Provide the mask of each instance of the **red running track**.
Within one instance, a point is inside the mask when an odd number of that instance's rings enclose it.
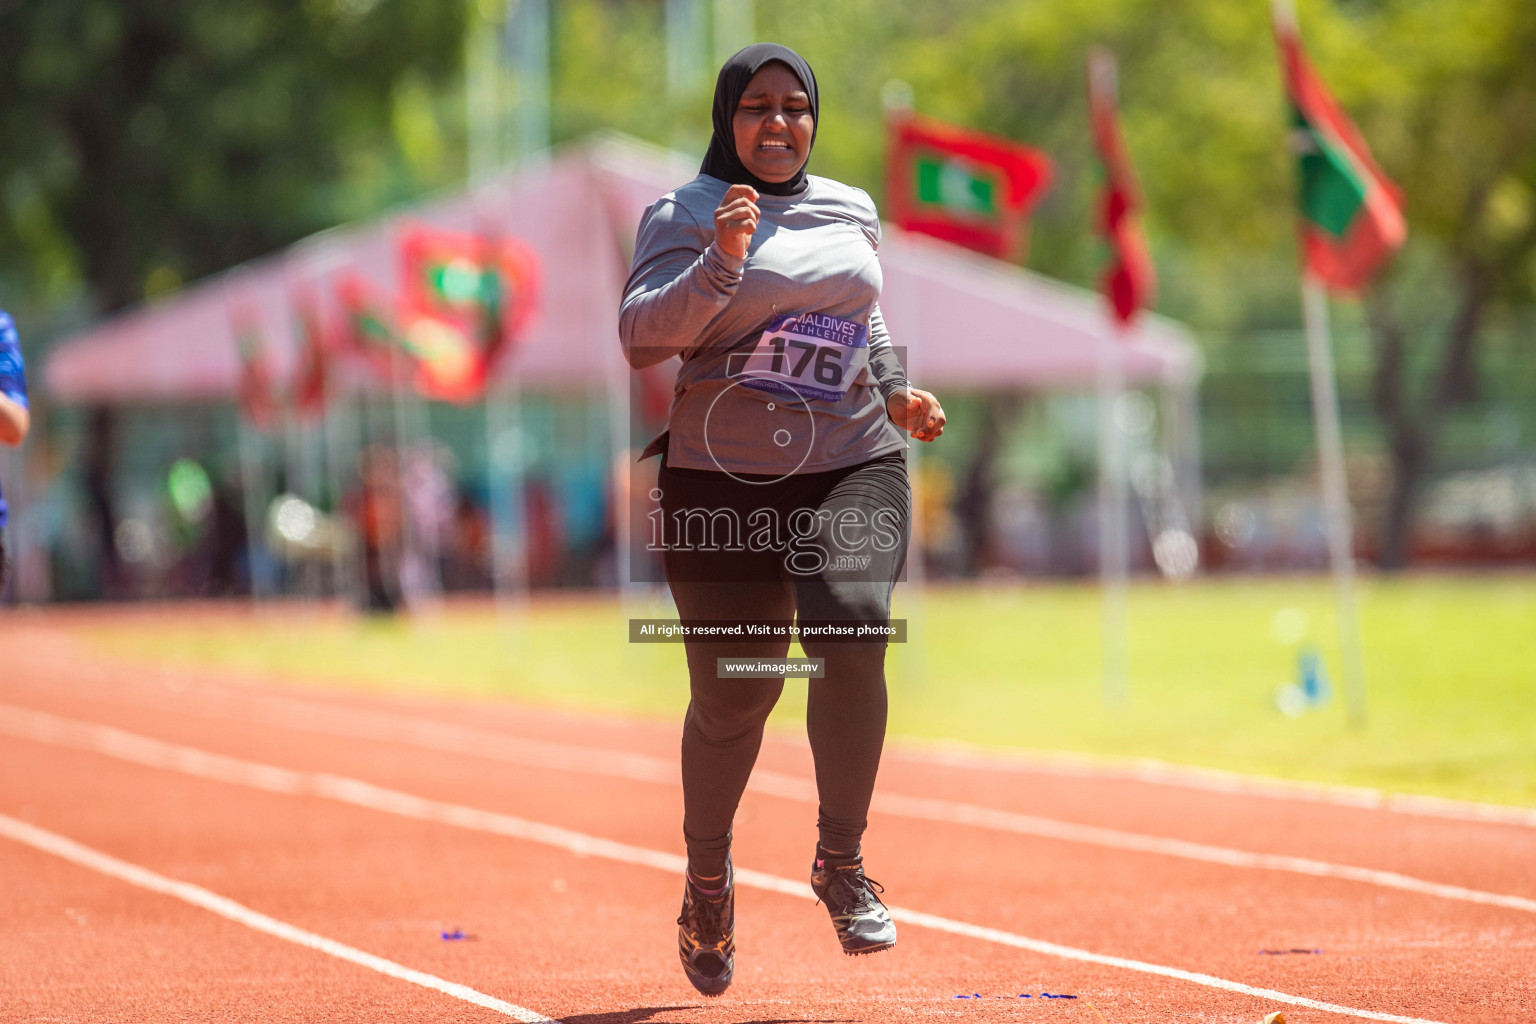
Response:
[[[295,943],[16,838],[25,824],[174,882],[188,883],[290,927],[567,1024],[901,1020],[1256,1022],[1276,1009],[1295,1022],[1395,1018],[1446,1022],[1521,1021],[1536,1007],[1536,827],[1455,820],[1012,765],[952,763],[895,744],[887,753],[866,846],[867,864],[893,906],[909,911],[896,950],[863,959],[842,957],[825,913],[803,888],[815,832],[808,751],[796,736],[770,738],[737,821],[736,864],[766,877],[738,892],[738,979],[722,1000],[703,1000],[686,983],[675,957],[681,807],[675,726],[494,704],[423,700],[263,685],[206,672],[130,670],[86,652],[44,618],[6,624],[0,690],[0,953],[0,1021],[505,1021],[509,1014]],[[1244,865],[1256,853],[1390,873],[1391,883]],[[1125,848],[1125,835],[1196,843],[1197,857]],[[971,825],[933,819],[959,807],[1013,813]],[[998,826],[1043,820],[1073,836],[1052,838]],[[575,854],[585,837],[623,845]],[[1133,963],[1074,960],[1075,951]]]

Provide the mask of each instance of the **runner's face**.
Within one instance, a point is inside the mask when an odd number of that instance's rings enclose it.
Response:
[[[775,61],[764,66],[754,75],[740,100],[732,122],[737,155],[746,169],[762,181],[776,183],[788,180],[797,173],[809,155],[814,124],[808,97],[798,78],[782,63]]]

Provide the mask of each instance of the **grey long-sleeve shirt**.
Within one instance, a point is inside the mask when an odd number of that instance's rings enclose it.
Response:
[[[648,207],[641,219],[635,253],[620,312],[620,336],[628,363],[639,369],[678,354],[682,359],[669,416],[668,464],[676,467],[778,476],[846,467],[907,446],[903,434],[887,417],[885,399],[908,385],[877,306],[883,280],[877,256],[880,227],[874,204],[864,191],[814,175],[799,196],[759,196],[760,218],[744,261],[715,245],[713,215],[730,185],[703,174]]]

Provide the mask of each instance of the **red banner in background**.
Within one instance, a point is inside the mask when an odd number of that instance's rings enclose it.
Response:
[[[1353,292],[1363,290],[1406,239],[1403,191],[1378,166],[1360,132],[1326,87],[1306,56],[1293,17],[1278,6],[1275,12],[1275,28],[1292,115],[1291,141],[1298,161],[1301,247],[1306,270],[1334,290]]]
[[[1095,145],[1107,177],[1099,206],[1096,228],[1110,246],[1110,259],[1101,276],[1101,286],[1118,324],[1127,326],[1141,309],[1150,307],[1156,291],[1155,271],[1136,218],[1141,201],[1119,126],[1114,56],[1104,49],[1095,49],[1089,56],[1089,109]]]
[[[330,357],[331,340],[322,318],[318,295],[308,288],[296,292],[292,301],[297,321],[300,345],[299,359],[291,392],[294,409],[300,417],[311,418],[323,415],[329,397]]]
[[[234,308],[231,315],[240,366],[238,388],[239,409],[243,417],[258,430],[266,431],[275,424],[279,408],[273,376],[268,359],[258,314],[253,306],[241,305]]]
[[[539,280],[538,262],[533,250],[517,240],[418,225],[408,228],[400,239],[401,274],[400,331],[405,347],[417,362],[417,384],[428,396],[464,402],[481,396],[500,359],[504,357],[535,311]]]
[[[903,112],[890,118],[887,168],[887,208],[893,222],[901,229],[926,234],[1005,260],[1016,261],[1023,257],[1027,242],[1027,220],[1030,209],[1046,191],[1052,178],[1052,163],[1045,153],[1008,139]]]
[[[379,376],[387,380],[392,379],[397,365],[404,365],[407,357],[394,325],[387,296],[360,274],[353,272],[341,277],[336,286],[336,296],[343,313],[342,327],[339,333],[341,349],[361,359]]]
[[[414,387],[426,397],[467,403],[482,396],[493,371],[534,314],[540,279],[537,257],[531,248],[516,240],[444,230],[426,225],[411,225],[401,234],[398,246],[400,274],[398,295],[391,296],[357,272],[343,277],[336,285],[336,297],[343,311],[342,348],[362,360],[381,378],[391,381],[402,368],[409,371]]]

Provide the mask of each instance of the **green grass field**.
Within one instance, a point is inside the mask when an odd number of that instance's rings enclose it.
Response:
[[[1130,697],[1121,707],[1106,707],[1101,696],[1100,597],[1092,586],[930,588],[923,597],[899,587],[897,613],[911,620],[912,642],[890,648],[891,734],[1120,757],[1145,757],[1265,775],[1536,806],[1536,577],[1468,576],[1366,581],[1361,595],[1371,714],[1364,730],[1348,729],[1339,680],[1331,586],[1322,579],[1209,581],[1187,586],[1133,586],[1130,598]],[[346,616],[281,611],[259,616],[161,616],[77,625],[93,645],[119,656],[248,671],[281,679],[595,708],[677,720],[687,699],[681,646],[628,644],[626,618],[668,615],[664,605],[623,607],[616,598],[538,600],[521,617],[500,619],[488,605],[454,606],[414,621],[371,622]],[[1297,678],[1297,643],[1319,647],[1335,687],[1333,702],[1292,719],[1276,710],[1275,690]],[[777,729],[797,729],[804,710],[805,682],[790,682],[772,722]]]

